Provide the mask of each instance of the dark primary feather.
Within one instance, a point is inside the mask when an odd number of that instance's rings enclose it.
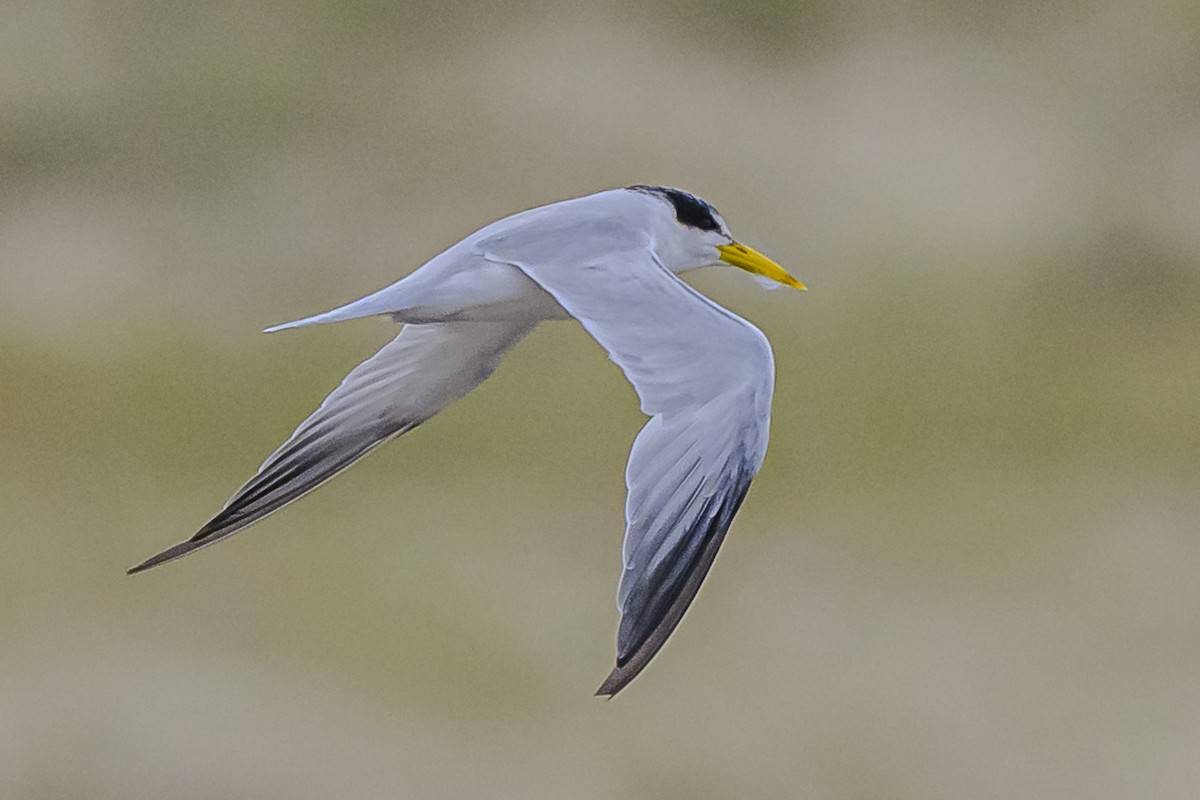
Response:
[[[715,558],[727,532],[749,488],[752,476],[740,472],[733,475],[718,494],[704,500],[689,529],[652,569],[630,594],[623,613],[618,635],[618,654],[616,666],[597,691],[598,695],[613,696],[635,678],[664,645],[695,597]],[[684,514],[694,516],[690,507]]]
[[[299,437],[264,466],[262,470],[240,489],[223,509],[190,539],[174,546],[128,570],[128,574],[134,574],[188,554],[195,550],[237,533],[302,496],[344,470],[382,442],[411,430],[416,424],[380,424],[350,432],[322,445],[313,446],[313,438],[308,436]]]

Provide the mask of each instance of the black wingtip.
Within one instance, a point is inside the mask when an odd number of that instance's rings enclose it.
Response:
[[[664,645],[686,612],[698,592],[718,553],[729,527],[749,488],[751,478],[739,476],[733,481],[733,487],[727,496],[721,499],[718,509],[712,516],[701,514],[709,522],[704,530],[693,531],[691,535],[699,535],[705,542],[691,565],[686,580],[674,595],[669,604],[658,616],[658,621],[628,652],[619,641],[617,664],[597,691],[598,696],[614,696],[638,676]]]
[[[204,544],[204,542],[190,540],[178,544],[128,569],[126,575],[133,575],[184,556],[188,554]]]
[[[623,667],[618,664],[612,671],[595,693],[595,696],[604,697],[610,700],[631,682],[640,670],[630,670],[627,665]]]
[[[621,691],[639,675],[662,647],[678,621],[678,616],[659,627],[640,648],[623,661],[619,659],[611,672],[596,692],[596,696],[605,696],[611,698]],[[679,616],[683,615],[681,609]],[[687,600],[691,599],[690,594]]]

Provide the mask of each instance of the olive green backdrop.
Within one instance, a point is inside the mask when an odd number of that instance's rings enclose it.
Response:
[[[899,798],[1194,798],[1200,777],[1200,8],[1193,2],[683,2],[50,2],[5,2],[0,44],[0,788],[3,798]],[[695,285],[764,328],[779,365],[771,451],[702,593],[670,643],[632,687],[610,703],[591,697],[613,659],[626,452],[642,419],[622,375],[574,323],[545,325],[476,393],[310,497],[221,546],[133,579],[123,569],[193,532],[346,372],[394,333],[380,319],[264,336],[260,328],[347,301],[394,280],[483,223],[529,206],[632,182],[683,186],[716,204],[739,237],[787,265],[811,290],[767,292],[728,268],[694,274]]]

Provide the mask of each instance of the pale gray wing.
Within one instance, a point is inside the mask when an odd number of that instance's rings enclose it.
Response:
[[[605,348],[637,391],[643,412],[651,417],[632,447],[626,473],[628,489],[622,577],[618,598],[621,613],[616,666],[597,693],[613,695],[631,681],[661,648],[694,597],[765,454],[774,377],[772,352],[764,336],[752,325],[710,301],[661,266],[648,249],[632,248],[603,260],[586,257],[586,245],[575,245],[580,260],[557,259],[556,254],[500,241],[484,252],[486,257],[518,266],[557,300]]]
[[[261,466],[255,476],[230,499],[224,508],[192,537],[128,570],[132,574],[180,557],[242,530],[319,486],[386,440],[409,431],[482,382],[493,372],[503,354],[534,327],[528,322],[455,322],[405,326],[396,338],[350,372],[343,381]]]

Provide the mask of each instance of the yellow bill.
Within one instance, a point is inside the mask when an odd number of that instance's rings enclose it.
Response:
[[[780,266],[766,256],[755,250],[739,243],[735,242],[717,247],[722,261],[756,275],[762,276],[798,290],[805,291],[807,287],[789,274]]]

